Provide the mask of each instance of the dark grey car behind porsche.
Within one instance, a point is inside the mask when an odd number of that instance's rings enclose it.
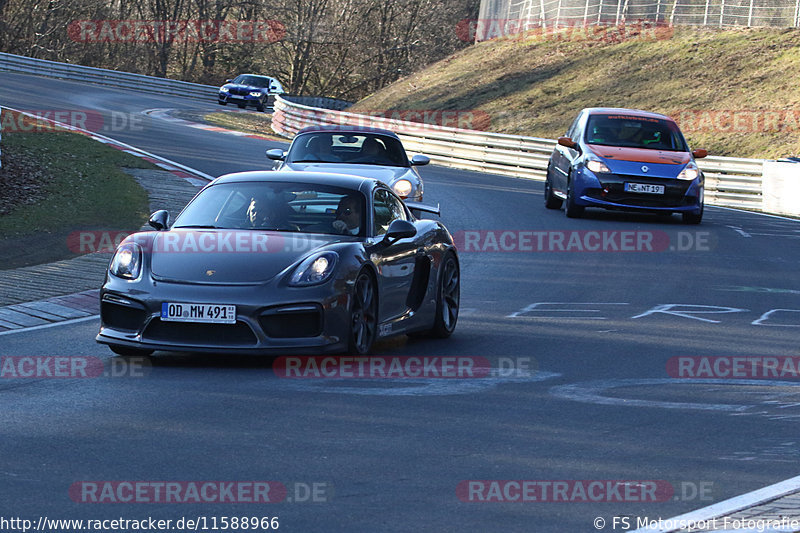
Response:
[[[439,221],[415,219],[401,200],[377,179],[340,175],[275,171],[232,174],[215,179],[192,200],[169,230],[165,212],[155,212],[150,222],[158,230],[133,234],[122,243],[115,254],[101,292],[101,328],[96,341],[109,345],[115,352],[128,355],[160,350],[206,352],[291,353],[368,352],[377,338],[417,331],[445,338],[453,332],[458,318],[460,278],[458,256],[449,232]],[[278,206],[285,202],[285,226],[253,229],[239,222],[248,194],[267,189]],[[357,235],[339,234],[331,230],[337,199],[353,195],[362,203],[363,224]]]
[[[390,187],[398,196],[409,201],[423,202],[424,184],[417,167],[427,165],[431,159],[418,153],[409,160],[398,134],[384,129],[342,125],[308,126],[299,131],[293,140],[288,151],[273,149],[267,151],[267,157],[277,162],[276,170],[336,173],[376,178]],[[370,143],[377,151],[365,154],[365,149]]]

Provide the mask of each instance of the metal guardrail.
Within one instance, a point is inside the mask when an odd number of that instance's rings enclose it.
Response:
[[[305,126],[335,124],[383,128],[395,131],[400,137],[408,151],[425,153],[436,164],[457,168],[518,177],[543,181],[551,152],[556,144],[555,140],[452,128],[437,125],[403,121],[308,106],[277,97],[271,126],[276,133],[291,138]],[[705,201],[710,205],[760,210],[762,206],[762,179],[764,160],[709,156],[697,161],[706,176]]]
[[[192,97],[207,100],[217,98],[219,87],[212,86],[112,70],[50,61],[4,53],[0,53],[0,71],[25,73],[54,78],[93,83],[107,86],[160,94],[168,94]]]
[[[555,144],[554,140],[469,130],[349,113],[341,110],[348,103],[335,99],[279,96],[276,100],[272,122],[273,130],[286,137],[293,137],[298,130],[309,125],[344,124],[385,128],[397,132],[409,151],[426,153],[437,164],[458,168],[539,180],[543,180],[549,156]],[[217,98],[217,87],[105,69],[68,64],[0,53],[0,71],[10,71],[84,82],[160,94],[176,94],[205,99]],[[711,205],[757,209],[762,209],[762,180],[764,160],[721,157],[709,157],[698,161],[706,176],[706,201]]]
[[[282,95],[283,98],[293,103],[311,107],[328,109],[343,110],[352,105],[354,103],[343,100],[325,97],[292,96],[286,95]]]

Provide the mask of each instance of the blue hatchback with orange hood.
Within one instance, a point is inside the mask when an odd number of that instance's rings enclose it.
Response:
[[[581,217],[586,207],[638,211],[666,214],[681,213],[684,223],[697,224],[702,220],[704,196],[704,176],[694,160],[707,156],[705,149],[691,151],[676,122],[667,116],[639,110],[615,108],[585,108],[578,114],[564,137],[559,138],[548,164],[544,195],[546,207],[553,209],[564,207],[568,218]]]

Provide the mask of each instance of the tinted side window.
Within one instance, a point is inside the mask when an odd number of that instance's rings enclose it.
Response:
[[[387,190],[380,189],[375,192],[373,209],[374,209],[373,217],[374,223],[374,235],[381,235],[385,234],[389,226],[396,219],[407,220],[407,215],[401,200],[400,200]]]

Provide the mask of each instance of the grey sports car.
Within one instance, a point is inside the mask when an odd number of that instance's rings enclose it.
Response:
[[[288,151],[273,149],[267,151],[267,157],[277,162],[276,170],[342,173],[376,178],[386,184],[401,198],[417,202],[422,202],[424,190],[423,182],[416,167],[428,164],[430,160],[427,156],[416,154],[409,160],[398,136],[393,132],[383,129],[353,126],[314,126],[301,129],[294,138]]]
[[[203,188],[170,226],[167,211],[156,211],[149,221],[154,230],[133,234],[120,244],[112,258],[101,293],[101,329],[96,339],[121,355],[146,355],[155,350],[236,353],[322,353],[333,352],[368,353],[376,339],[398,334],[419,333],[448,338],[457,326],[460,294],[459,258],[448,230],[439,221],[415,219],[406,204],[379,180],[345,175],[291,172],[257,171],[223,175]],[[438,213],[438,208],[415,207]]]

